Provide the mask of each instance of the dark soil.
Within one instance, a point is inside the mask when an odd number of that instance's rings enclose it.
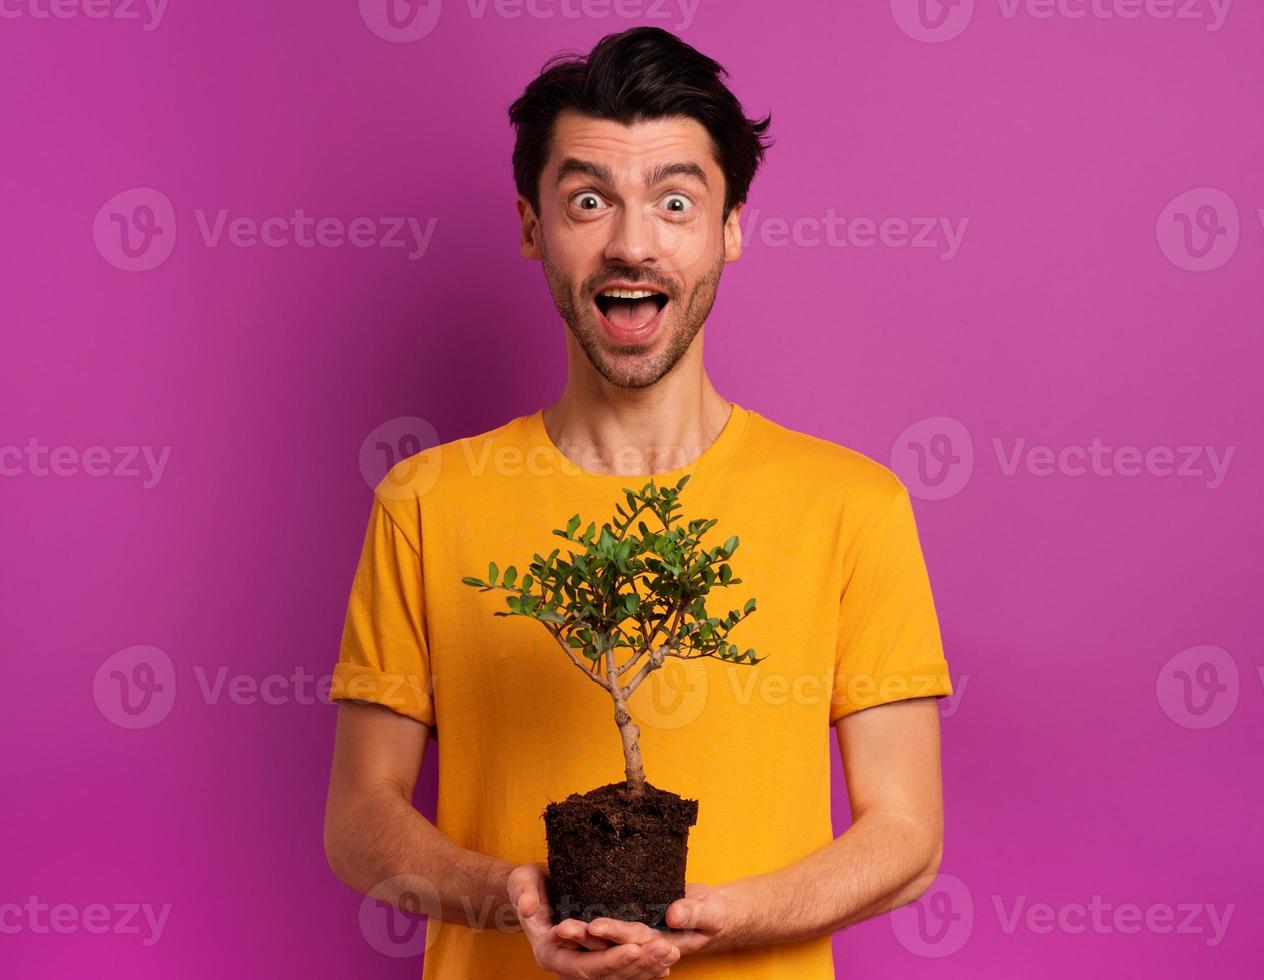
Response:
[[[697,822],[698,802],[646,784],[644,796],[629,796],[626,781],[619,781],[548,805],[543,812],[548,849],[548,890],[555,924],[568,917],[588,921],[604,916],[645,923],[666,930],[665,913],[670,903],[684,896],[688,831]]]

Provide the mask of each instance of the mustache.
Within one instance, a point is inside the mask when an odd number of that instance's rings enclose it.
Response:
[[[672,299],[676,299],[677,293],[676,284],[670,280],[640,271],[625,269],[606,271],[590,280],[586,287],[587,294],[593,296],[609,282],[620,280],[640,286],[650,287],[662,292]]]

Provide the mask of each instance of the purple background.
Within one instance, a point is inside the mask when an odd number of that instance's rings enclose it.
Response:
[[[168,3],[161,18],[105,0],[106,19],[20,0],[0,18],[5,369],[0,437],[3,465],[4,785],[0,903],[65,905],[59,932],[23,908],[0,916],[0,954],[7,976],[418,976],[418,961],[382,955],[359,926],[360,899],[325,867],[321,822],[335,710],[313,698],[313,678],[331,670],[368,506],[378,437],[407,450],[428,426],[443,441],[485,430],[554,399],[564,379],[563,334],[538,267],[518,256],[505,108],[550,54],[643,21],[670,28],[726,65],[750,115],[772,111],[776,143],[748,203],[746,255],[727,269],[707,334],[707,365],[722,394],[785,425],[851,446],[896,468],[912,488],[958,698],[943,705],[947,841],[941,881],[920,904],[836,936],[837,959],[848,977],[1250,976],[1259,963],[1260,771],[1264,655],[1251,625],[1261,579],[1258,444],[1264,130],[1259,125],[1264,9],[1241,1],[1220,16],[1203,0],[1183,20],[1162,4],[1027,6],[1001,0],[919,12],[914,4],[700,2],[693,14],[630,0],[631,19],[582,1],[540,0],[550,18],[449,1],[428,36],[393,44],[382,3]],[[416,218],[434,229],[423,257],[405,248],[207,243],[197,215],[237,217]],[[169,715],[139,731],[121,727],[106,658],[140,644],[163,651],[135,654],[157,669]],[[127,272],[113,213],[144,222],[149,204],[161,232]],[[160,479],[88,473],[126,463],[127,445],[170,454]],[[159,941],[119,929],[126,904],[171,905]],[[812,232],[829,213],[888,223],[885,243],[861,222],[838,245]],[[900,246],[896,218],[940,221],[936,247]],[[1098,928],[1074,912],[1095,899],[1112,907]],[[1095,472],[1077,466],[1095,438],[1108,447]],[[214,688],[221,671],[272,693]],[[433,814],[433,752],[418,801]],[[58,460],[59,476],[26,452],[31,441]],[[1205,905],[1231,920],[1218,943]],[[837,827],[848,810],[835,763]],[[965,223],[954,251],[941,230]],[[1039,451],[1010,466],[1015,445]]]

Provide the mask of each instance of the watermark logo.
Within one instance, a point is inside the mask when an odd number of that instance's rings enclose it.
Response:
[[[1144,19],[1156,21],[1174,20],[1203,23],[1207,32],[1217,32],[1223,27],[1233,0],[997,0],[998,11],[1003,21],[1010,22],[1022,16],[1034,22],[1091,20],[1130,22]],[[926,43],[941,43],[955,39],[962,34],[970,23],[974,10],[974,0],[891,0],[891,10],[898,27],[914,39]]]
[[[349,245],[354,248],[406,249],[406,256],[411,262],[423,258],[428,251],[438,219],[432,216],[423,224],[419,218],[410,216],[373,217],[359,216],[347,220],[334,216],[314,217],[301,208],[288,215],[273,215],[260,218],[243,214],[229,219],[229,208],[218,208],[211,219],[209,211],[195,207],[194,214],[203,244],[208,248],[217,248],[222,241],[235,248],[251,249],[260,245],[273,249],[288,247],[337,249]]]
[[[678,729],[697,720],[713,695],[739,705],[761,704],[774,707],[827,705],[832,720],[859,707],[915,698],[934,697],[939,700],[941,717],[952,717],[959,710],[970,676],[964,674],[948,686],[945,672],[933,671],[911,675],[840,674],[834,664],[818,672],[783,673],[763,667],[723,672],[723,681],[711,681],[702,658],[685,659],[669,657],[645,679],[650,692],[632,700],[629,708],[637,722],[659,729]],[[951,698],[942,691],[950,685],[954,692]]]
[[[1215,188],[1196,188],[1177,196],[1160,213],[1156,228],[1156,236],[1160,249],[1173,265],[1190,272],[1209,272],[1223,267],[1235,254],[1240,238],[1240,217],[1236,204],[1226,192]]]
[[[160,26],[169,0],[4,0],[0,5],[0,20],[15,20],[23,18],[37,21],[90,19],[140,23],[142,32],[150,33]]]
[[[212,209],[194,208],[192,212],[200,242],[207,250],[225,246],[241,249],[279,249],[288,247],[334,249],[341,248],[399,250],[412,262],[425,257],[431,245],[438,218],[423,219],[415,216],[358,216],[347,219],[332,215],[316,216],[299,207],[291,213],[259,216],[232,213],[229,208]],[[175,246],[177,221],[174,207],[168,196],[152,188],[134,188],[115,195],[100,208],[93,221],[92,231],[97,250],[108,263],[126,271],[149,271],[165,262]]]
[[[1088,443],[1057,446],[1030,442],[1024,435],[1007,441],[995,436],[990,440],[999,473],[1004,477],[1125,478],[1149,477],[1199,480],[1207,490],[1218,490],[1225,482],[1236,451],[1236,446],[1196,445],[1155,445],[1145,448],[1127,444],[1114,447],[1095,435]],[[904,430],[893,442],[889,465],[914,497],[925,500],[943,500],[962,492],[977,468],[972,437],[960,419],[938,415],[918,421]]]
[[[945,719],[955,716],[960,709],[964,697],[970,680],[970,674],[962,674],[952,683],[953,693],[940,698],[939,702],[940,716]]]
[[[150,728],[166,718],[175,704],[176,680],[174,666],[169,656],[162,650],[153,646],[137,645],[115,652],[101,664],[94,675],[92,688],[94,701],[104,717],[117,726],[134,730]]]
[[[150,903],[90,903],[81,907],[67,902],[49,905],[32,894],[23,906],[13,902],[0,904],[0,935],[37,934],[71,935],[81,932],[93,935],[139,936],[141,945],[148,948],[158,944],[163,934],[173,906],[168,902],[156,907]]]
[[[244,707],[329,705],[339,700],[371,701],[412,716],[434,701],[434,674],[425,670],[409,673],[356,672],[315,674],[299,664],[287,673],[271,673],[261,676],[233,671],[227,666],[193,665],[193,686],[179,684],[171,657],[155,646],[137,645],[114,653],[97,670],[93,679],[93,698],[105,719],[128,729],[151,728],[168,717],[176,699],[177,688],[194,692],[201,704],[213,708],[228,705]]]
[[[940,43],[952,40],[962,34],[969,24],[973,15],[974,0],[891,0],[891,11],[898,26],[912,39],[926,43]]]
[[[703,663],[668,656],[661,666],[645,678],[647,690],[631,702],[630,710],[638,722],[657,729],[676,729],[691,723],[700,716],[708,700],[708,671]]]
[[[991,899],[1002,933],[1012,935],[1022,929],[1039,936],[1057,932],[1068,935],[1094,934],[1099,935],[1123,934],[1132,935],[1145,931],[1155,935],[1176,934],[1205,936],[1208,948],[1218,946],[1223,940],[1236,905],[1231,903],[1221,908],[1209,903],[1156,903],[1143,907],[1135,903],[1110,904],[1099,895],[1093,895],[1088,903],[1070,902],[1058,905],[1042,902],[1028,904],[1028,895],[1018,895],[1008,909],[1001,895],[992,895]]]
[[[400,875],[382,882],[364,896],[360,904],[358,917],[360,930],[367,943],[378,952],[393,958],[410,958],[419,957],[435,942],[443,921],[430,913],[440,908],[439,891],[432,881],[420,875]]]
[[[1218,31],[1223,25],[1233,0],[997,0],[1001,15],[1006,20],[1012,20],[1021,14],[1038,21],[1092,19],[1102,21],[1134,21],[1142,19],[1159,20],[1205,21],[1209,32]]]
[[[941,500],[954,496],[964,488],[973,473],[974,463],[973,441],[967,428],[959,419],[943,416],[924,418],[908,427],[894,441],[890,454],[891,468],[914,496],[926,500]]]
[[[112,265],[124,271],[137,272],[150,270],[165,262],[174,248],[176,237],[176,223],[173,205],[167,196],[154,188],[138,187],[117,193],[99,209],[92,223],[93,240],[100,255]]]
[[[441,452],[424,453],[442,443],[436,429],[427,420],[417,417],[397,417],[380,424],[363,439],[359,453],[359,465],[362,476],[368,485],[386,498],[400,500],[422,495],[434,487],[439,477],[441,466]]]
[[[917,902],[895,909],[890,916],[891,926],[898,942],[909,952],[924,958],[941,958],[957,953],[966,945],[972,933],[974,924],[974,905],[971,892],[962,880],[952,875],[940,873],[936,876],[930,887]]]
[[[867,249],[877,247],[896,250],[909,249],[933,250],[943,262],[953,260],[960,252],[970,221],[969,217],[953,218],[946,216],[843,216],[832,206],[819,215],[804,215],[791,219],[775,215],[763,216],[759,208],[752,208],[739,219],[743,243],[747,245],[757,244],[771,248],[791,246],[799,248],[844,248]]]
[[[1182,651],[1171,658],[1163,665],[1156,680],[1156,698],[1165,715],[1174,722],[1188,729],[1207,729],[1220,725],[1232,715],[1239,701],[1240,681],[1237,663],[1227,650],[1213,645],[1199,645]]]
[[[64,445],[49,446],[41,443],[38,437],[31,437],[24,446],[0,444],[0,477],[73,477],[81,474],[93,477],[133,478],[141,480],[141,488],[147,490],[156,487],[164,474],[171,452],[172,446],[157,447],[145,445],[90,446],[81,450],[77,447]]]
[[[409,43],[419,40],[432,32],[437,25],[442,11],[442,0],[359,0],[359,10],[361,18],[370,31],[380,38],[392,43]]]
[[[490,16],[500,20],[517,20],[525,17],[536,20],[578,20],[603,21],[613,17],[622,20],[671,21],[671,29],[677,32],[687,30],[695,19],[700,0],[465,0],[466,13],[472,20],[481,21]],[[360,15],[366,26],[376,36],[391,43],[410,43],[426,37],[437,26],[442,8],[441,0],[359,0]]]

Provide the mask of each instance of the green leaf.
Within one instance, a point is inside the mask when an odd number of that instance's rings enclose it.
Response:
[[[517,571],[515,567],[511,565],[506,569],[502,583],[504,587],[512,588],[517,578]]]
[[[485,584],[483,581],[471,576],[466,576],[461,579],[462,583],[477,587],[481,587]]]
[[[491,562],[489,565],[489,569],[488,584],[495,585],[499,573],[499,569],[495,562]]]
[[[739,544],[739,538],[735,535],[728,538],[722,546],[727,556],[731,556],[738,546]]]
[[[568,520],[566,532],[567,530],[566,536],[573,537],[581,522],[581,518],[577,513]]]
[[[756,607],[756,598],[750,598],[745,604],[743,610],[744,614],[750,614]]]
[[[524,576],[520,587],[524,590],[529,590],[535,581],[532,576],[532,575],[528,574]]]
[[[720,565],[719,573],[720,583],[723,585],[727,585],[732,576],[732,568],[726,564],[721,566]]]

